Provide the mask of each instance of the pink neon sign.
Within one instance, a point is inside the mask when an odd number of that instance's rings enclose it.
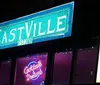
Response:
[[[42,65],[41,61],[35,62],[37,61],[33,61],[29,63],[24,69],[24,73],[27,79],[26,78],[27,81],[31,80],[35,80],[39,78],[40,74],[41,76],[42,74],[43,73],[41,69]]]

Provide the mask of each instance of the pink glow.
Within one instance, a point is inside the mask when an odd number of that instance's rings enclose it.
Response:
[[[29,63],[29,66],[26,66],[24,69],[24,74],[25,74],[27,79],[25,80],[27,81],[32,80],[34,80],[38,79],[39,76],[43,73],[41,69],[42,65],[43,64],[39,61],[38,60],[37,64],[31,64],[32,62]],[[29,73],[33,72],[32,73],[32,74]],[[38,70],[37,72],[35,71]]]

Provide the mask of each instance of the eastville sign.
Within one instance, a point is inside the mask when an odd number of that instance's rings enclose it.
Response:
[[[65,4],[55,7],[42,11],[35,13],[22,17],[12,20],[6,22],[0,23],[0,49],[8,48],[22,45],[30,44],[40,42],[56,39],[67,37],[71,36],[72,28],[72,22],[74,7],[74,2],[70,2],[70,3]]]

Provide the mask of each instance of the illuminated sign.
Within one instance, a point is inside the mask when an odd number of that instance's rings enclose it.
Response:
[[[71,36],[72,28],[72,22],[74,6],[74,2],[70,2],[70,3],[65,4],[52,8],[39,12],[32,14],[30,14],[30,15],[19,18],[9,21],[2,23],[0,23],[0,49],[8,48],[18,46],[29,44],[40,42],[56,39],[67,37]]]
[[[99,51],[98,62],[97,75],[96,79],[96,83],[100,83],[100,45],[99,47]]]
[[[42,63],[40,61],[36,62],[37,61],[33,61],[29,63],[24,69],[24,74],[25,74],[27,79],[25,80],[27,81],[31,80],[35,80],[39,78],[40,74],[41,76],[42,74],[43,73],[41,69],[42,65]]]

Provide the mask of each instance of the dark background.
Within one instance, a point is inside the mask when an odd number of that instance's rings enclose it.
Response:
[[[0,52],[2,55],[2,57],[0,56],[3,59],[7,57],[8,55],[12,58],[18,57],[20,55],[22,57],[24,55],[32,53],[44,52],[47,51],[52,54],[49,54],[48,60],[49,62],[48,67],[50,67],[48,70],[48,73],[52,73],[50,71],[53,69],[50,69],[52,66],[53,65],[51,61],[53,61],[53,57],[53,53],[60,50],[64,48],[72,48],[74,46],[78,47],[79,45],[83,45],[83,47],[87,47],[86,44],[91,44],[93,41],[90,39],[97,38],[95,37],[100,36],[99,19],[99,9],[100,11],[99,2],[98,4],[97,0],[74,0],[75,1],[73,21],[72,35],[71,38],[73,39],[66,38],[65,40],[61,39],[60,39],[55,42],[50,41],[50,43],[45,42],[33,45],[26,46],[22,46],[20,50],[20,47],[17,47],[6,50],[0,50]],[[73,1],[73,0],[0,0],[0,23],[6,21],[10,20],[27,15],[43,10],[56,6]],[[10,82],[14,83],[13,82],[13,77],[11,77],[12,80]],[[12,68],[13,70],[14,68],[14,64],[11,65],[13,65]],[[47,80],[50,80],[50,78],[47,78]],[[12,69],[12,74],[14,72]],[[74,59],[72,60],[77,60],[78,59]],[[52,74],[48,75],[47,77],[51,75]],[[72,61],[73,63],[74,66],[74,62]],[[14,74],[10,75],[12,76]],[[75,57],[75,52],[74,55]],[[14,63],[14,61],[12,62]],[[65,43],[67,44],[64,44]]]
[[[98,26],[99,24],[99,18],[98,20],[99,16],[98,17],[99,9],[99,2],[98,4],[97,0],[74,0],[75,2],[74,16],[73,25],[73,34],[78,40],[82,40],[87,38],[87,39],[92,37],[96,37],[96,36],[100,35],[100,31]],[[2,22],[14,19],[20,17],[43,10],[59,5],[70,2],[70,1],[74,1],[72,0],[0,0],[0,22]]]

